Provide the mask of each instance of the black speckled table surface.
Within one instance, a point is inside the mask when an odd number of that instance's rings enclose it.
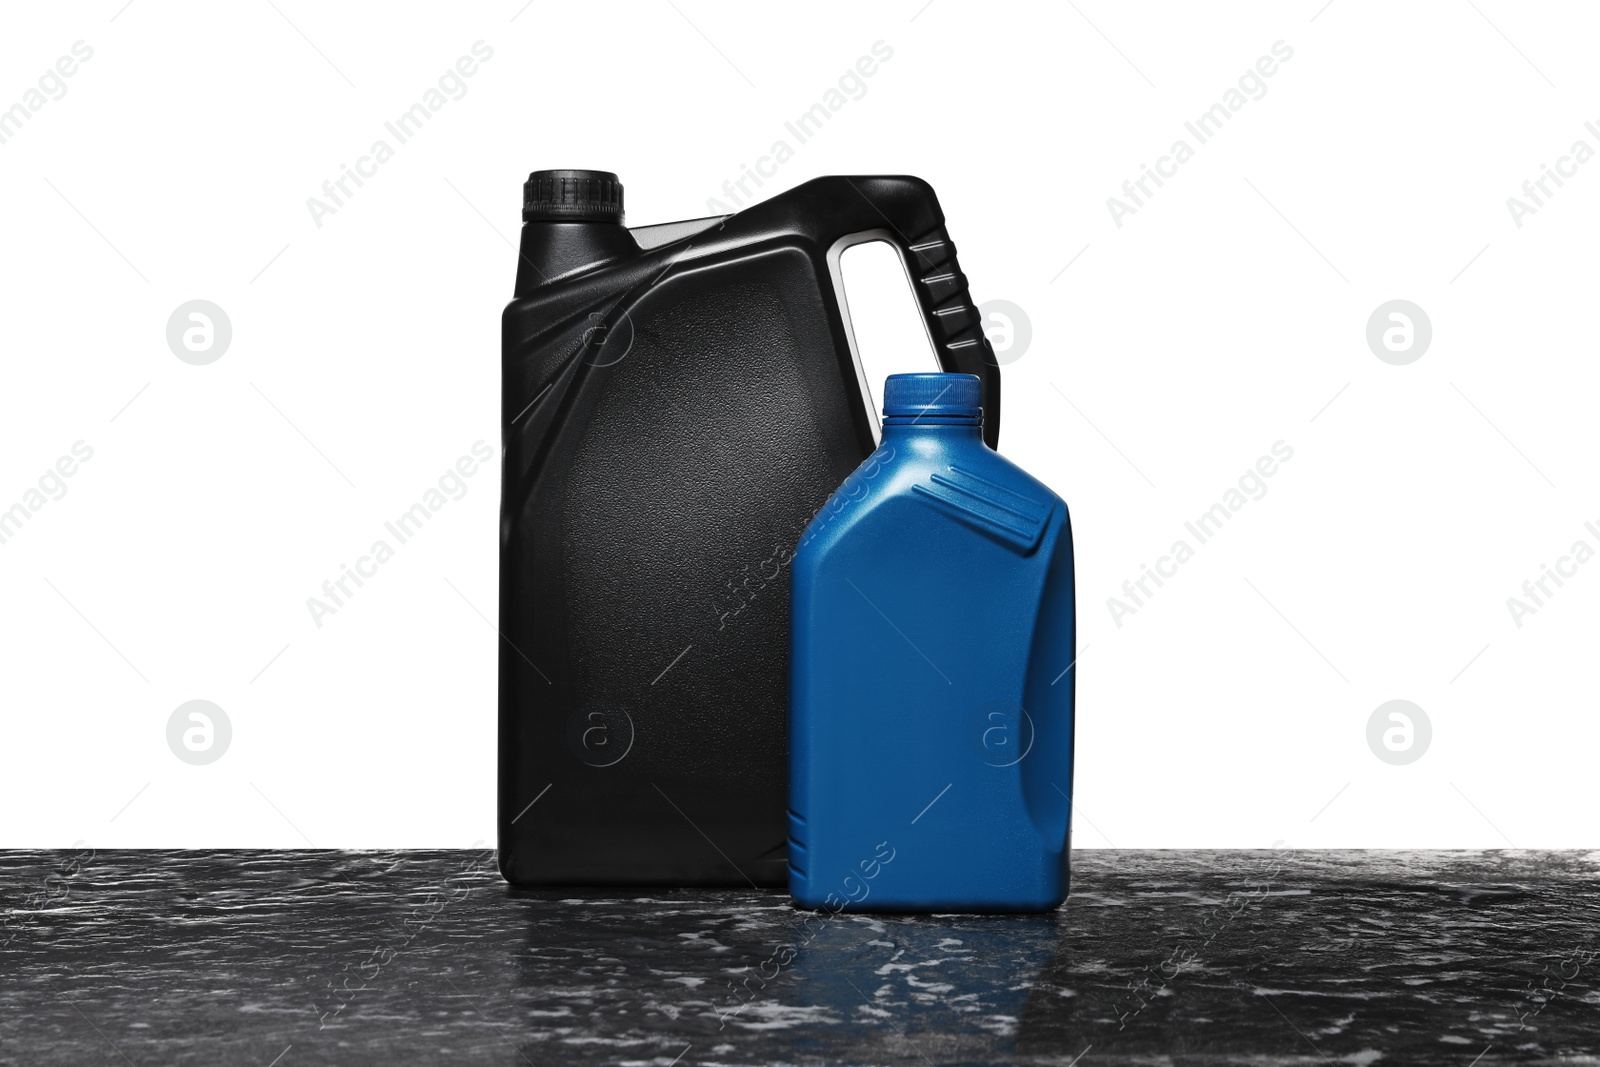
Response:
[[[491,854],[474,852],[125,851],[0,853],[0,1064],[535,1064],[1136,1064],[1600,1064],[1600,852],[1077,852],[1069,903],[1043,916],[814,916],[794,910],[781,892],[697,890],[511,891],[496,875]]]

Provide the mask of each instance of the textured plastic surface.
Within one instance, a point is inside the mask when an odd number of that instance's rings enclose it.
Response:
[[[942,366],[983,376],[987,405],[998,405],[998,374],[931,187],[911,177],[820,178],[724,219],[645,227],[639,240],[614,221],[535,221],[523,225],[516,296],[503,315],[503,440],[500,613],[499,857],[503,874],[514,884],[782,885],[786,878],[788,587],[793,546],[819,507],[875,445],[828,263],[828,251],[844,236],[889,227],[912,272],[916,294]]]
[[[1066,506],[1052,491],[983,444],[973,417],[886,417],[881,445],[842,485],[803,536],[793,561],[791,697],[790,890],[802,906],[831,910],[977,912],[1047,910],[1067,896],[1073,748],[1074,585],[1070,524]],[[938,392],[910,382],[899,394]]]

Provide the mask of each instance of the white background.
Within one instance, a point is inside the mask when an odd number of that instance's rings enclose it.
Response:
[[[1585,567],[1518,628],[1505,602],[1598,521],[1594,253],[1600,162],[1587,164],[1518,228],[1505,203],[1600,119],[1593,10],[1486,0],[1390,5],[1361,0],[1227,6],[983,3],[806,4],[795,13],[699,0],[594,6],[522,1],[341,10],[289,0],[220,4],[109,1],[12,9],[0,45],[0,108],[16,103],[80,39],[94,54],[0,150],[4,387],[0,392],[0,508],[11,506],[79,439],[94,455],[0,550],[0,648],[4,648],[0,846],[468,846],[494,837],[495,634],[497,476],[491,465],[319,630],[305,605],[478,440],[498,444],[498,315],[512,287],[522,179],[534,167],[602,167],[621,174],[633,226],[699,215],[878,42],[894,55],[767,184],[762,196],[822,174],[915,173],[935,184],[977,301],[1010,300],[1031,319],[1032,345],[1005,368],[1002,451],[1052,484],[1074,510],[1080,627],[1077,846],[1594,846],[1595,645],[1600,563]],[[1295,454],[1220,534],[1119,628],[1105,605],[1279,439]],[[320,229],[305,205],[481,39],[494,57]],[[231,348],[207,367],[179,362],[165,342],[168,315],[191,298],[217,302],[232,320]],[[1379,703],[1400,697],[1426,709],[1434,738],[1417,762],[1392,767],[1368,749],[1365,725]],[[190,767],[167,749],[167,717],[192,698],[224,707],[234,736],[217,763]],[[1364,340],[1373,309],[1398,297],[1426,309],[1434,341],[1414,364],[1382,363]],[[1206,145],[1183,130],[1281,40],[1294,54]],[[1106,202],[1182,137],[1196,155],[1118,228]]]

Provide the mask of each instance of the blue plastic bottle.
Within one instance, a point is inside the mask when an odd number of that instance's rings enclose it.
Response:
[[[1067,506],[1052,491],[989,448],[981,437],[980,379],[964,374],[901,374],[886,379],[882,444],[832,497],[803,534],[793,561],[790,699],[790,890],[799,905],[827,910],[981,912],[1050,910],[1067,895],[1073,738],[1074,584]]]

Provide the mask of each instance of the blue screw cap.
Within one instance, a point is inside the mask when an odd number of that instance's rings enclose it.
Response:
[[[884,417],[982,417],[982,382],[976,375],[956,373],[905,373],[891,375],[886,378],[884,397]]]

